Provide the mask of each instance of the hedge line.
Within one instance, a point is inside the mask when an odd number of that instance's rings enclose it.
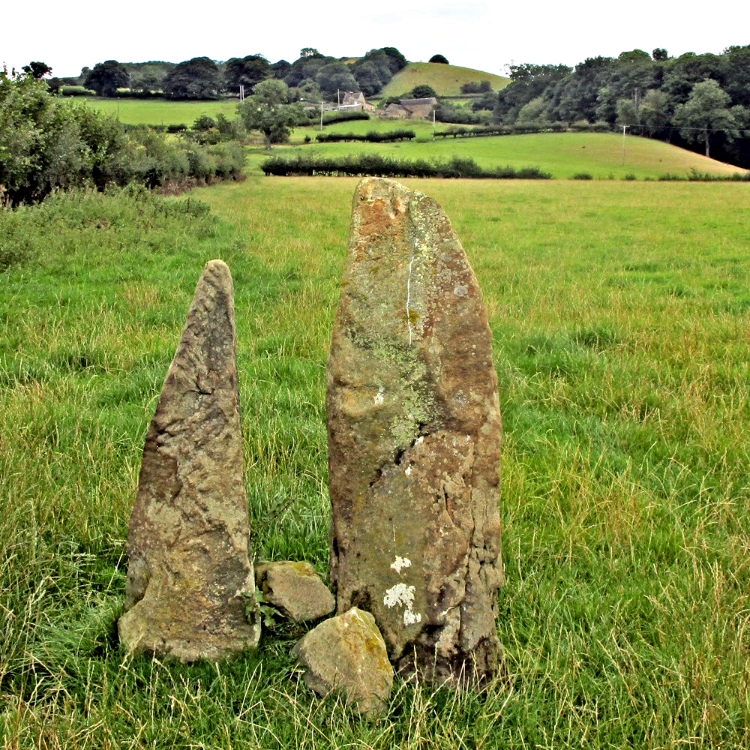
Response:
[[[342,157],[328,157],[315,154],[307,154],[291,158],[277,157],[269,158],[261,164],[262,171],[268,176],[369,176],[392,177],[499,179],[550,179],[551,175],[542,171],[536,167],[529,167],[516,170],[509,166],[484,170],[471,159],[455,157],[446,162],[418,160],[410,161],[401,161],[378,154],[361,154]]]
[[[517,123],[511,126],[489,126],[472,128],[454,127],[435,133],[435,138],[460,138],[490,136],[497,136],[542,133],[581,132],[610,132],[611,128],[605,123],[597,123],[579,122],[568,124],[557,122],[550,123],[524,124]]]
[[[368,113],[361,111],[340,111],[338,112],[328,112],[324,114],[323,121],[323,125],[349,121],[370,120],[370,117]],[[317,115],[315,114],[315,110],[310,110],[311,113],[310,118],[313,120],[317,119]]]
[[[414,130],[402,129],[383,132],[370,131],[365,134],[345,133],[320,133],[316,136],[316,140],[322,143],[327,142],[335,142],[356,141],[378,143],[410,140],[416,137]]]

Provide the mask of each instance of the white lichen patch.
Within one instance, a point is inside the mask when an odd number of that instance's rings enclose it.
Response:
[[[384,599],[384,603],[387,607],[392,608],[396,606],[402,606],[405,608],[403,614],[403,622],[405,626],[416,624],[420,622],[422,618],[421,613],[415,612],[413,608],[415,593],[415,586],[407,586],[405,583],[399,583],[387,590]],[[396,558],[398,560],[403,558]]]
[[[412,563],[409,559],[404,557],[396,556],[395,561],[389,566],[395,571],[400,574],[401,570],[410,567]]]
[[[405,471],[406,476],[410,476],[412,472],[412,468],[411,465],[407,467]]]
[[[378,390],[378,392],[374,398],[374,401],[375,405],[381,405],[384,401],[384,389],[381,385]]]
[[[421,622],[421,613],[414,613],[412,610],[408,609],[403,612],[403,621],[405,626],[415,624]]]
[[[403,583],[398,583],[386,591],[384,599],[384,605],[390,608],[397,606],[403,606],[412,611],[415,593],[415,586],[408,586]]]

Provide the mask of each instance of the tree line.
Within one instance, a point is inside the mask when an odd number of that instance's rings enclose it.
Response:
[[[511,66],[510,84],[496,95],[485,97],[474,107],[491,109],[493,121],[504,125],[586,121],[590,123],[605,123],[609,128],[626,127],[632,133],[656,138],[703,151],[706,155],[750,168],[750,45],[729,47],[720,54],[697,54],[691,52],[672,58],[664,48],[657,48],[650,54],[638,49],[621,53],[617,58],[603,57],[588,58],[577,66],[521,64]]]
[[[244,86],[245,94],[250,95],[258,83],[270,79],[281,80],[294,91],[296,98],[309,100],[336,99],[337,93],[346,91],[361,92],[368,96],[378,93],[398,71],[407,65],[406,59],[394,46],[371,50],[364,57],[351,61],[326,56],[312,47],[302,49],[299,58],[291,64],[283,59],[271,64],[262,54],[253,54],[240,58],[232,58],[224,62],[217,62],[207,57],[197,57],[175,64],[156,61],[141,63],[126,63],[110,60],[98,63],[92,68],[84,68],[77,78],[50,78],[49,83],[54,90],[78,84],[104,97],[112,97],[125,90],[145,95],[158,93],[172,99],[216,99],[223,95],[238,93],[240,86]],[[45,65],[45,76],[51,69]]]

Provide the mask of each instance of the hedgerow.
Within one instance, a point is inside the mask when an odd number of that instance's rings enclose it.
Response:
[[[353,141],[379,143],[400,141],[413,139],[417,136],[413,130],[405,129],[401,129],[382,132],[370,131],[365,134],[345,133],[320,133],[316,136],[316,140],[320,142],[344,142]]]
[[[499,179],[550,179],[551,175],[535,167],[516,169],[509,166],[484,170],[471,159],[455,157],[446,162],[419,160],[410,161],[393,159],[379,154],[360,154],[341,157],[328,157],[313,153],[290,158],[278,157],[269,158],[261,164],[261,170],[268,176],[368,176],[391,177]]]

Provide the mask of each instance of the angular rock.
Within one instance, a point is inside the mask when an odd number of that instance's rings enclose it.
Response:
[[[249,526],[242,460],[232,281],[228,267],[220,260],[208,262],[199,280],[177,351],[166,376],[156,411],[147,432],[136,499],[130,521],[127,548],[129,560],[124,614],[118,624],[121,641],[129,650],[142,651],[187,662],[200,658],[217,659],[256,645],[261,631],[254,602],[254,574],[248,554]]]
[[[349,249],[327,368],[327,415],[331,505],[331,583],[336,587],[338,612],[357,606],[374,614],[391,656],[403,674],[417,670],[429,681],[440,683],[488,678],[498,667],[500,649],[496,634],[497,590],[502,583],[498,502],[501,421],[489,326],[478,283],[448,219],[436,202],[391,180],[365,178],[355,191]]]
[[[389,661],[385,644],[372,615],[353,607],[348,612],[325,621],[312,630],[296,644],[292,652],[306,669],[303,678],[308,687],[323,697],[333,691],[340,691],[349,702],[354,702],[360,712],[370,717],[375,717],[381,712],[390,695],[393,682],[393,669]]]
[[[314,621],[330,614],[335,609],[335,599],[310,563],[285,561],[283,562],[269,562],[256,564],[255,571],[256,584],[261,591],[266,602],[280,609],[287,617],[296,622]]]

